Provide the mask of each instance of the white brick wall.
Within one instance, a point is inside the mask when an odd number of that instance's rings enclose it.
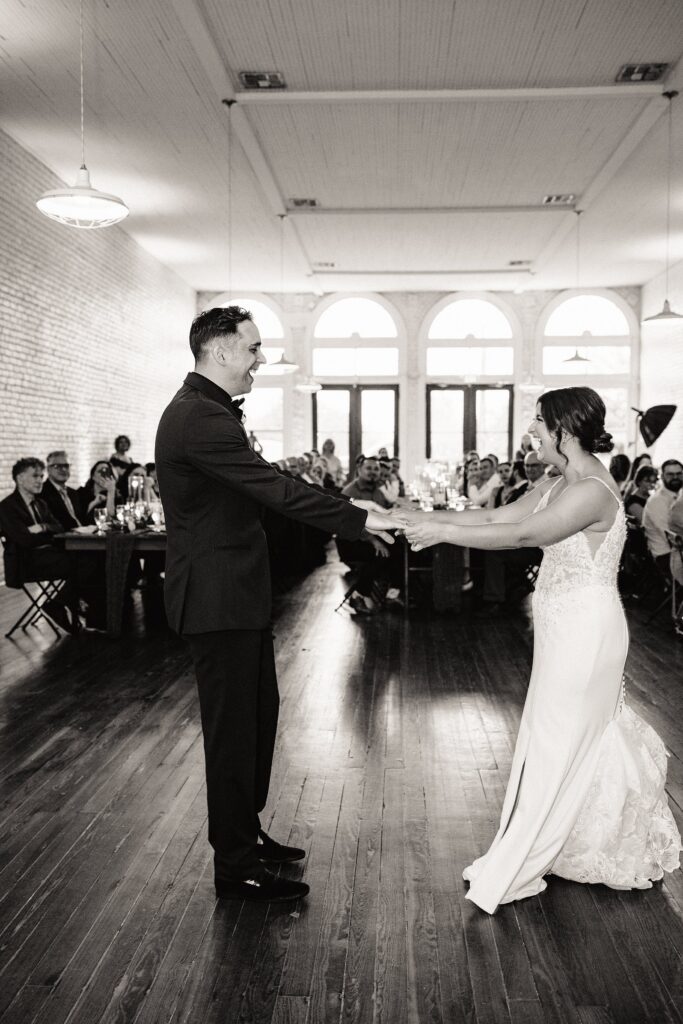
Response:
[[[678,409],[671,423],[660,439],[650,450],[656,464],[673,457],[683,460],[683,320],[656,324],[644,324],[642,328],[641,357],[641,408],[646,409],[655,404],[676,404]],[[660,311],[664,297],[664,281],[660,276],[644,286],[642,296],[643,316],[649,316]],[[671,269],[669,281],[669,298],[672,308],[679,313],[683,312],[683,262]],[[644,450],[641,440],[640,450]]]
[[[192,363],[186,336],[197,306],[195,292],[115,226],[90,232],[66,227],[45,218],[34,205],[39,194],[61,184],[48,169],[4,133],[0,134],[0,498],[12,490],[11,465],[21,456],[35,455],[44,459],[49,450],[66,448],[73,464],[72,484],[83,483],[94,460],[111,455],[115,434],[126,433],[133,439],[132,456],[143,461],[152,460],[154,435],[159,415]]]
[[[39,214],[34,201],[44,191],[59,184],[52,172],[0,131],[0,420],[0,497],[12,489],[11,466],[19,456],[36,455],[42,458],[53,448],[64,447],[71,455],[73,483],[83,482],[94,459],[112,454],[114,435],[125,432],[133,439],[132,455],[142,461],[152,460],[154,433],[160,412],[192,363],[186,336],[196,307],[195,292],[115,226],[90,232],[60,225]]]

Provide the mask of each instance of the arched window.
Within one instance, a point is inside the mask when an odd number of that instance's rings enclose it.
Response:
[[[333,302],[322,312],[315,325],[313,333],[312,370],[314,376],[343,378],[368,377],[396,377],[399,371],[398,327],[389,310],[376,300],[365,297],[347,297]]]
[[[476,298],[464,298],[451,301],[439,311],[432,321],[427,332],[426,365],[427,376],[472,378],[477,377],[511,377],[514,370],[514,350],[512,325],[500,308],[488,300]]]
[[[338,300],[325,309],[315,325],[314,338],[350,338],[356,335],[362,338],[397,338],[397,326],[387,309],[374,300],[362,297],[351,297]]]
[[[252,391],[245,399],[243,408],[245,416],[244,425],[248,433],[253,433],[262,449],[263,456],[271,462],[283,458],[284,442],[284,389],[281,385],[282,377],[269,374],[269,365],[277,362],[284,353],[285,330],[279,315],[268,305],[259,299],[230,296],[228,300],[219,302],[221,306],[238,305],[250,311],[254,322],[258,328],[262,338],[262,352],[268,362],[259,368]]]
[[[260,332],[262,341],[262,351],[269,364],[275,363],[283,355],[285,334],[282,322],[274,310],[260,300],[251,298],[231,297],[229,301],[221,302],[221,306],[237,305],[251,312],[253,320]],[[268,376],[268,369],[267,365],[259,370],[260,375]],[[280,345],[270,343],[281,341]]]
[[[507,458],[511,451],[513,418],[513,384],[516,346],[521,334],[513,310],[507,310],[501,301],[494,302],[484,296],[461,296],[447,299],[438,305],[426,319],[420,335],[426,378],[426,457],[454,463],[461,459],[463,450],[473,448]]]
[[[606,428],[613,434],[618,447],[625,448],[628,438],[632,356],[636,326],[634,318],[621,298],[615,295],[590,293],[562,294],[552,301],[540,319],[540,368],[546,388],[582,383],[593,387],[602,396],[607,408]]]

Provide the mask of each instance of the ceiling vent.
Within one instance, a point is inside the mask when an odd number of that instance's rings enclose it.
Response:
[[[511,267],[527,267],[531,265],[532,260],[510,260],[508,265]]]
[[[287,87],[281,72],[260,72],[244,71],[239,73],[239,78],[242,85],[245,89],[283,89]]]
[[[315,261],[312,265],[314,269],[320,270],[335,269],[335,262],[327,261]]]
[[[628,64],[621,67],[615,79],[617,83],[623,82],[630,83],[656,82],[662,80],[666,73],[670,65],[667,63],[640,63],[636,64]]]
[[[575,194],[550,194],[543,197],[542,204],[546,206],[572,206],[574,203],[576,198]]]
[[[293,197],[288,200],[289,208],[298,209],[313,209],[318,207],[318,202],[315,198]]]

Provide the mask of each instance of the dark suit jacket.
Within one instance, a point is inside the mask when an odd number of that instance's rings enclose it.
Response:
[[[155,459],[167,530],[165,597],[168,620],[173,630],[188,634],[234,629],[264,629],[270,623],[271,599],[268,548],[261,520],[264,507],[346,538],[359,538],[368,514],[347,502],[322,494],[300,481],[288,479],[252,450],[241,422],[241,413],[226,392],[199,373],[189,373],[183,385],[164,412],[157,431]]]
[[[83,523],[80,507],[80,491],[67,486],[67,492],[72,504],[78,520],[74,519],[67,507],[60,492],[49,479],[45,479],[40,497],[48,506],[52,514],[61,524],[64,531],[68,531]]]
[[[50,511],[46,503],[40,498],[36,498],[37,509],[41,519],[46,525],[46,531],[31,533],[29,529],[35,523],[31,513],[19,492],[16,490],[0,502],[0,532],[5,538],[4,563],[7,586],[19,588],[24,580],[31,577],[33,570],[32,551],[42,547],[51,546],[53,534],[64,532],[62,526]]]

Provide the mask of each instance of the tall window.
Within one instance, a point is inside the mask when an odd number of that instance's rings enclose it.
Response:
[[[456,298],[441,308],[430,322],[426,333],[424,365],[427,379],[427,425],[426,452],[428,457],[455,463],[461,459],[465,449],[475,448],[482,453],[492,452],[505,459],[510,452],[513,405],[512,383],[515,367],[515,341],[512,323],[499,306],[484,298]]]
[[[312,358],[312,372],[315,377],[347,378],[397,377],[399,372],[399,353],[397,325],[388,310],[376,300],[365,297],[351,297],[338,300],[325,309],[315,325]]]
[[[268,367],[279,359],[284,351],[285,331],[281,320],[269,306],[257,299],[237,297],[231,297],[224,305],[238,305],[250,311],[262,338],[262,352],[268,362],[259,368],[252,391],[245,399],[244,407],[246,431],[254,433],[263,450],[263,456],[271,462],[283,458],[284,440],[284,388],[280,384],[282,377],[269,374]]]
[[[607,409],[606,428],[613,434],[617,447],[625,450],[628,437],[628,415],[631,380],[633,341],[631,328],[625,312],[615,301],[604,295],[578,294],[565,299],[554,306],[546,320],[541,339],[541,370],[546,388],[586,384],[594,388],[603,398]]]

